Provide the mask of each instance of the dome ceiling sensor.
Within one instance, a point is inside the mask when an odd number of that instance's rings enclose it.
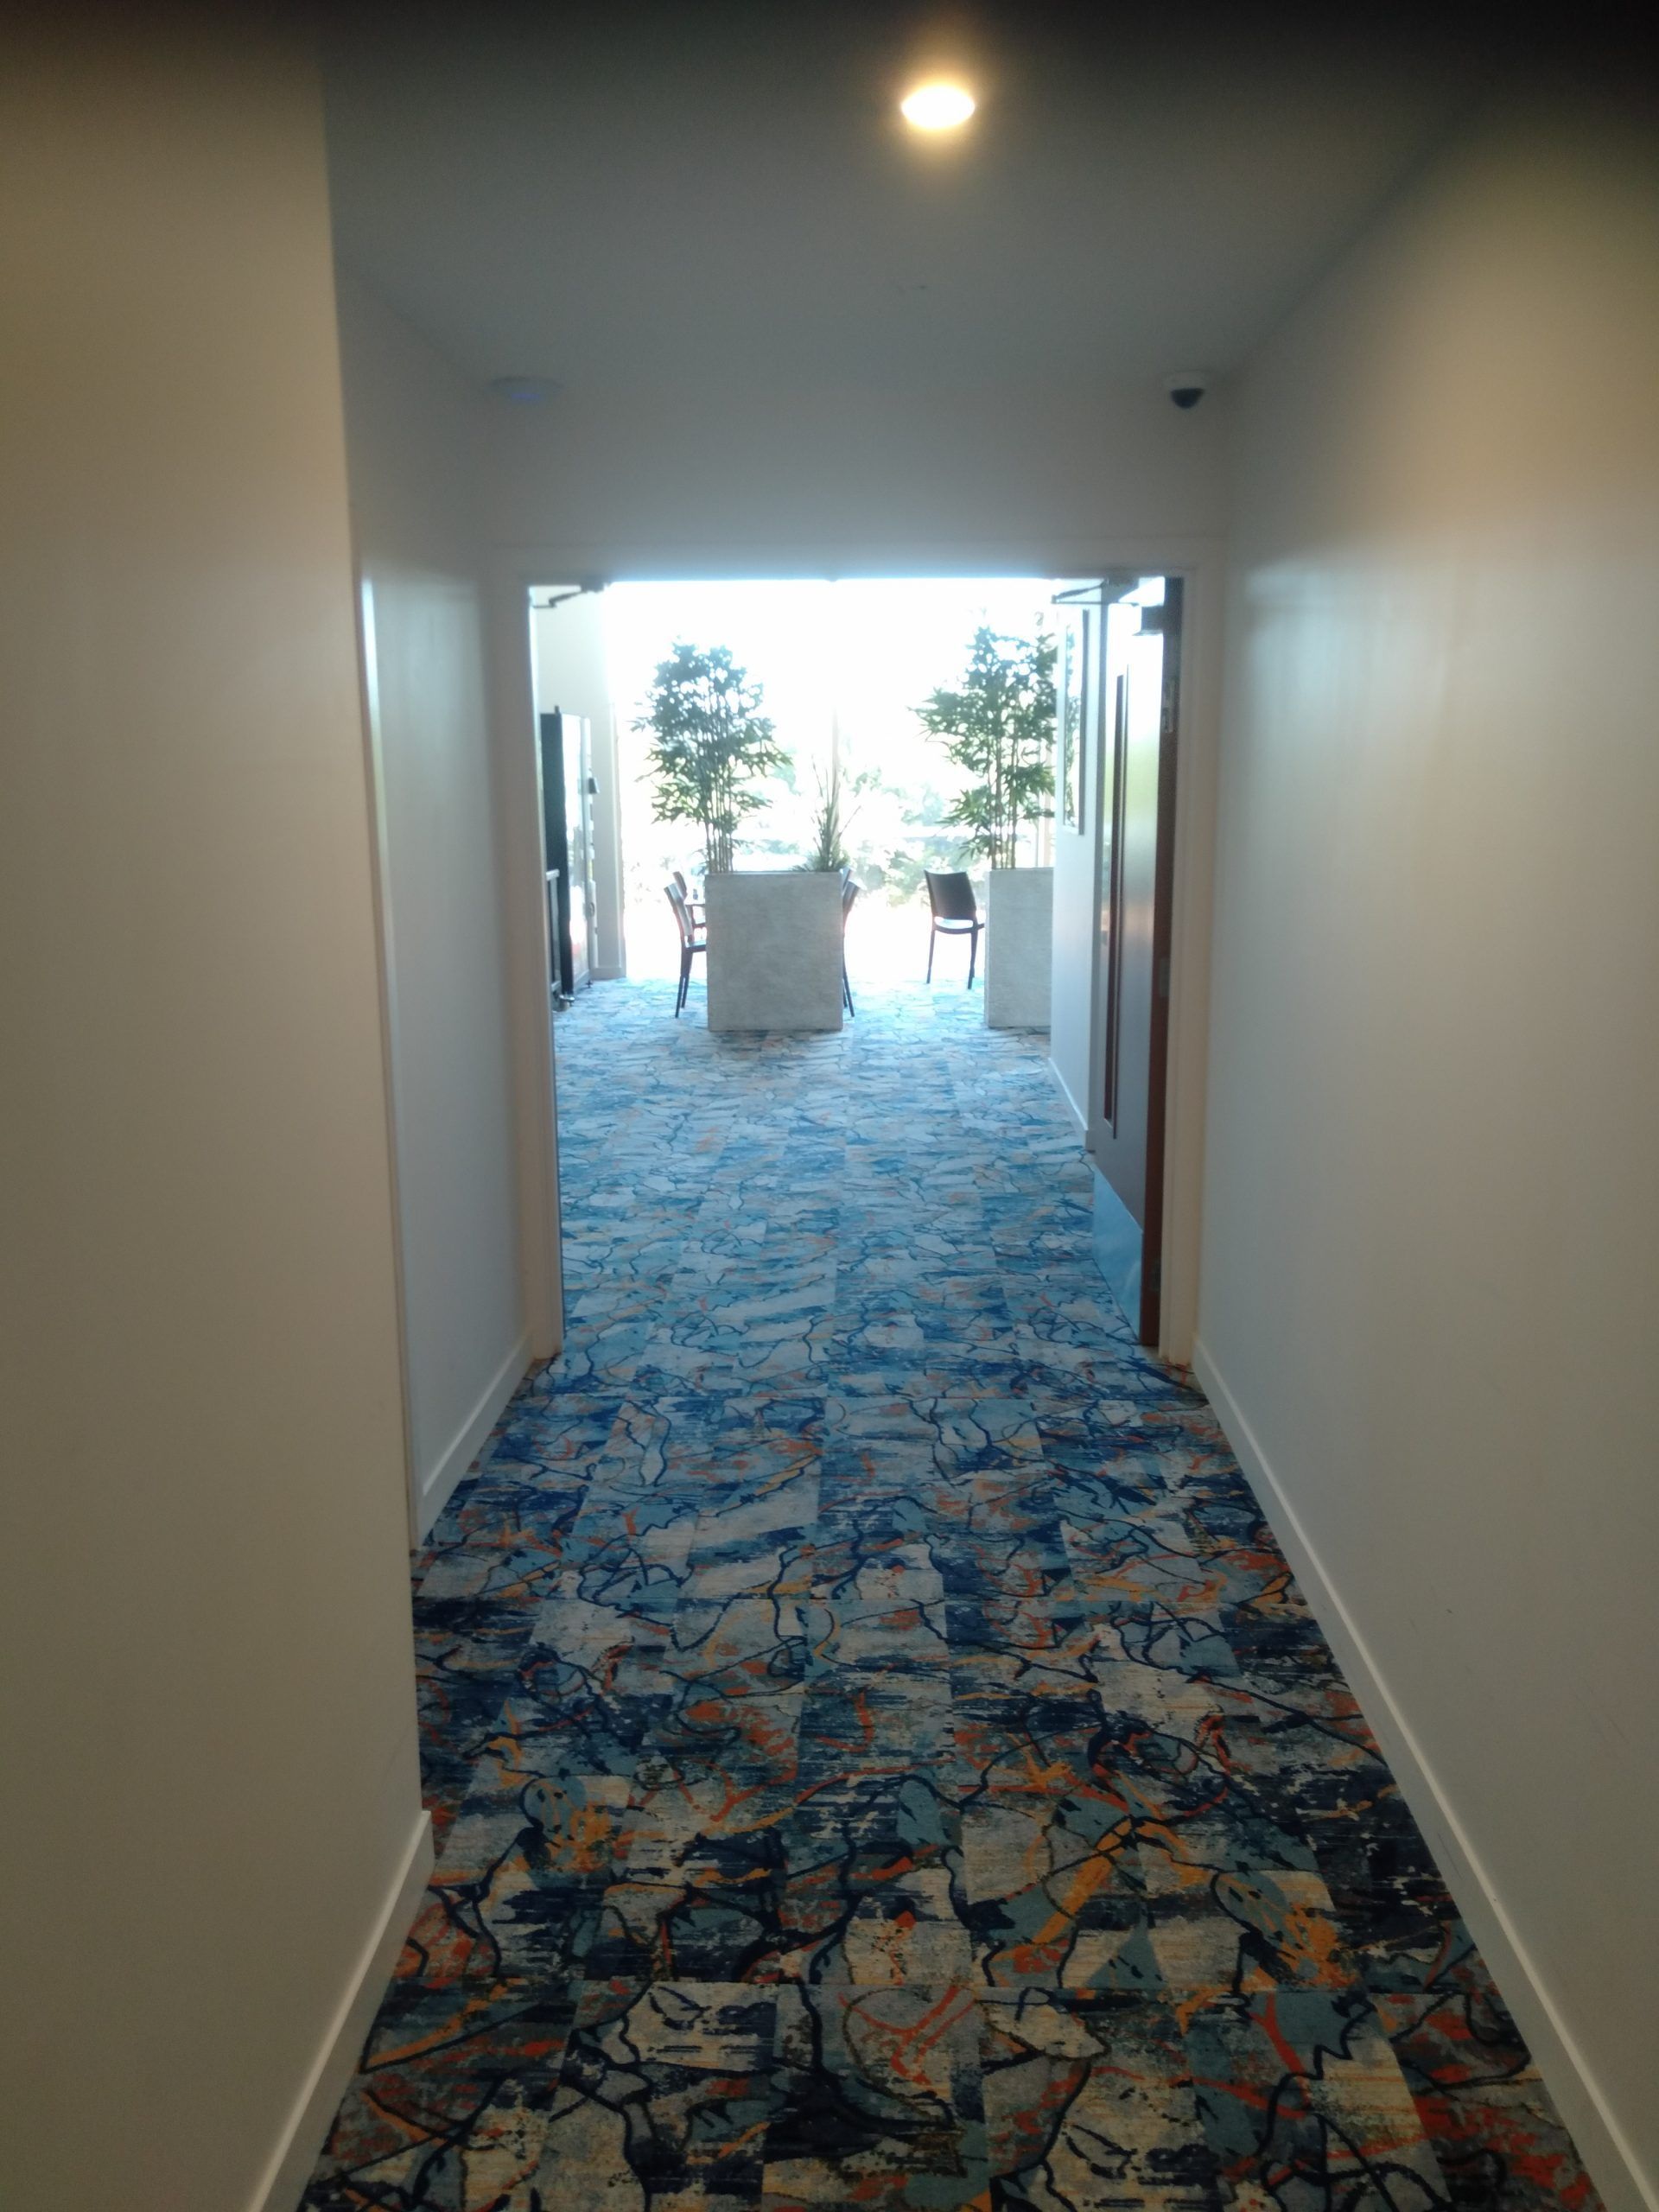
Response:
[[[1165,378],[1165,388],[1173,404],[1182,410],[1190,410],[1198,405],[1209,389],[1211,379],[1206,372],[1197,369],[1173,373]]]
[[[532,375],[510,374],[495,377],[489,381],[489,391],[497,397],[518,405],[539,405],[556,396],[562,388],[554,378]]]

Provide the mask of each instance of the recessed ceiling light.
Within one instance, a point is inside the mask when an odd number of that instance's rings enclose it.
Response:
[[[946,130],[962,126],[974,113],[976,105],[971,94],[963,86],[945,81],[933,81],[917,87],[902,100],[899,111],[914,129],[928,131]]]
[[[492,378],[489,389],[498,397],[519,405],[534,405],[542,404],[556,395],[561,387],[556,380],[543,377],[525,375],[505,375]]]

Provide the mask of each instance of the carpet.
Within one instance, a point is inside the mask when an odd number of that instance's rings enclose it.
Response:
[[[556,1023],[569,1344],[523,1390],[416,1563],[416,1619],[426,1785],[441,1840],[435,1878],[305,2201],[314,2212],[371,2206],[486,2212],[1156,2208],[1156,2212],[1520,2212],[1598,2201],[1390,1774],[1202,1396],[1137,1348],[1090,1263],[1088,1173],[1033,1037],[988,1032],[959,988],[867,994],[839,1037],[728,1037],[671,1017],[672,985],[607,982]]]

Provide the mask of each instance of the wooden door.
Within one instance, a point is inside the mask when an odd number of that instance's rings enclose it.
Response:
[[[1096,1257],[1142,1343],[1156,1345],[1160,1323],[1165,1126],[1182,587],[1179,579],[1149,579],[1105,609],[1102,706],[1103,758],[1094,1097],[1088,1147],[1098,1172],[1095,1223]]]
[[[1098,866],[1100,763],[1098,660],[1104,585],[1076,586],[1056,603],[1058,628],[1053,907],[1049,1055],[1053,1076],[1085,1141],[1090,1120]]]
[[[545,861],[554,883],[552,981],[556,994],[568,1000],[592,981],[596,907],[593,868],[591,739],[586,719],[555,709],[540,716],[541,755]]]

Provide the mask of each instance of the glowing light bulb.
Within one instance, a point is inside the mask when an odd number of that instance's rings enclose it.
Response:
[[[909,93],[900,104],[900,112],[913,128],[929,132],[958,128],[974,114],[976,104],[970,93],[959,85],[939,81],[924,84]]]

